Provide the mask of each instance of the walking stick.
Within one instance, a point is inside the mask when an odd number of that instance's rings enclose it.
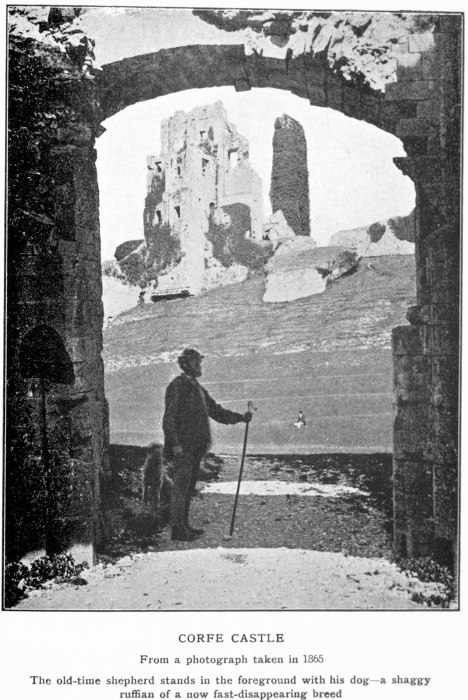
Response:
[[[229,535],[232,536],[234,528],[235,518],[242,477],[245,458],[248,435],[249,423],[251,422],[247,422],[246,425],[244,439],[243,449],[237,488],[232,515]],[[253,404],[250,400],[248,403],[248,411],[253,412],[251,411],[257,410],[253,405]]]

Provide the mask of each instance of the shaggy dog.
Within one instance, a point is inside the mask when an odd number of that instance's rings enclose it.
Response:
[[[169,475],[169,468],[164,464],[162,456],[162,445],[159,443],[150,443],[148,446],[148,452],[142,468],[142,480],[143,484],[142,495],[142,502],[144,506],[150,506],[155,509],[159,509],[160,505],[165,505],[169,503],[172,486],[172,481]]]

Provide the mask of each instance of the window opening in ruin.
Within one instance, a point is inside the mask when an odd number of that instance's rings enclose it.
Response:
[[[208,159],[202,158],[202,173],[205,174],[209,163]]]
[[[200,133],[200,138],[202,141],[206,139],[206,132],[205,130],[201,130]]]
[[[156,162],[156,168],[158,173],[162,173],[162,164],[159,160],[159,162]]]
[[[181,215],[180,206],[175,206],[174,208],[177,216],[179,219]]]
[[[160,210],[156,210],[156,212],[158,224],[161,224],[162,222],[162,214]]]
[[[177,160],[177,175],[180,176],[181,176],[181,172],[182,160],[183,159],[179,158]]]
[[[238,149],[233,149],[228,152],[229,159],[230,163],[230,167],[233,168],[237,167],[238,163]]]

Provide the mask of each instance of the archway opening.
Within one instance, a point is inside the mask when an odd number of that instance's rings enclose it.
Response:
[[[105,122],[106,133],[97,141],[103,259],[109,261],[115,247],[134,241],[125,258],[105,264],[110,274],[104,275],[104,307],[109,309],[109,291],[118,312],[106,313],[104,339],[107,397],[110,404],[111,444],[143,447],[153,439],[163,440],[161,427],[166,383],[179,371],[175,360],[184,346],[197,346],[206,357],[204,381],[219,401],[231,409],[241,411],[250,398],[261,407],[252,427],[249,449],[254,454],[317,454],[383,454],[380,465],[389,475],[392,447],[392,385],[391,328],[405,321],[406,308],[415,302],[415,266],[411,216],[414,206],[414,186],[394,165],[392,159],[405,154],[398,138],[330,109],[312,107],[304,100],[279,90],[254,90],[243,94],[226,88],[187,91],[131,106]],[[161,122],[221,100],[229,121],[248,142],[249,165],[262,179],[264,221],[270,218],[275,119],[286,113],[300,124],[305,134],[309,183],[310,236],[295,236],[316,243],[316,255],[320,249],[324,259],[316,265],[325,281],[319,293],[265,302],[265,268],[251,270],[240,280],[232,278],[198,291],[192,298],[158,299],[158,280],[147,279],[151,295],[144,295],[145,284],[139,285],[140,246],[146,245],[143,223],[148,186],[146,163],[173,163],[176,178],[180,178],[182,141],[170,152],[160,138]],[[223,425],[214,429],[215,451],[236,454],[238,436]],[[345,266],[334,282],[327,265],[338,250],[355,256],[356,265]],[[158,191],[161,202],[154,200],[156,225],[160,225],[165,205],[181,211],[179,199],[164,200]],[[290,261],[300,277],[309,252],[305,250]],[[239,161],[239,149],[227,147],[227,169]],[[233,270],[234,264],[214,249],[220,266]],[[206,216],[211,218],[218,203],[208,197]],[[307,428],[295,427],[299,410],[306,417]],[[200,173],[204,178],[211,155],[202,155],[196,165],[208,161]],[[233,214],[226,205],[223,212],[229,220]],[[157,177],[170,177],[157,169]]]

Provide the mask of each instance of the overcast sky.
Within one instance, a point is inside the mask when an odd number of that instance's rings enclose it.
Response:
[[[238,93],[232,87],[191,90],[162,97],[129,107],[104,122],[106,132],[97,140],[102,252],[102,260],[111,259],[117,245],[126,240],[143,238],[143,210],[146,191],[146,155],[158,155],[160,150],[160,121],[178,110],[189,111],[195,107],[222,100],[229,119],[250,142],[250,162],[263,180],[265,216],[271,213],[269,198],[274,124],[276,118],[285,112],[299,121],[304,128],[307,141],[310,191],[311,235],[319,245],[327,245],[332,234],[338,231],[372,223],[392,216],[409,214],[414,205],[414,187],[412,181],[397,169],[392,158],[405,155],[401,142],[397,138],[366,123],[349,118],[333,110],[309,106],[308,102],[285,91],[270,89],[259,89]]]

